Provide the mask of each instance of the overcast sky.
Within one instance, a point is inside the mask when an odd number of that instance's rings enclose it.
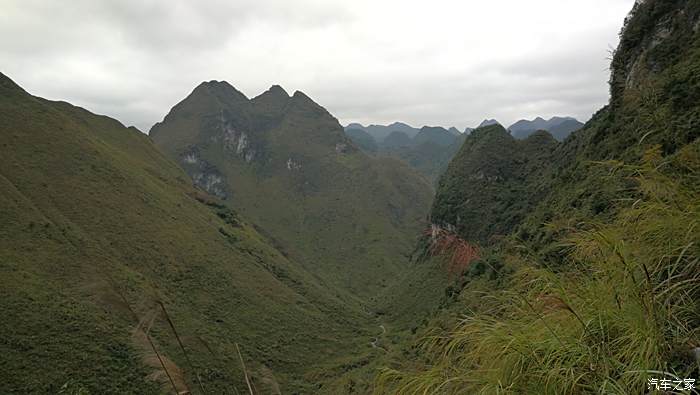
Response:
[[[496,118],[507,125],[518,119],[538,116],[569,115],[585,120],[607,102],[609,51],[617,45],[620,26],[635,0],[464,0],[460,1],[360,0],[201,0],[197,1],[97,0],[0,0],[0,70],[33,94],[51,99],[65,100],[146,131],[203,80],[226,80],[252,98],[277,83],[289,91],[302,90],[337,117],[341,122],[384,123],[400,120],[414,125],[473,126],[485,118]]]

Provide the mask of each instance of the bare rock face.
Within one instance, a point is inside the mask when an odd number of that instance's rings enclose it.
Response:
[[[213,195],[225,200],[228,196],[227,186],[222,175],[217,168],[201,158],[197,147],[192,147],[181,155],[179,162],[188,173],[192,179],[193,183],[198,187]]]
[[[226,120],[222,111],[220,128],[221,130],[220,134],[214,135],[211,140],[216,144],[220,144],[229,154],[238,156],[249,163],[256,157],[256,151],[252,146],[248,134],[244,131],[237,129],[234,124]]]
[[[286,164],[287,169],[290,170],[300,170],[302,167],[301,163],[300,163],[296,161],[290,157],[287,161]]]
[[[205,171],[193,174],[193,181],[198,186],[209,193],[222,199],[226,199],[225,185],[222,177],[220,173],[214,169],[207,169]]]
[[[613,57],[611,79],[611,104],[616,105],[626,90],[639,88],[644,85],[650,75],[658,74],[684,56],[691,47],[690,43],[700,24],[700,11],[691,1],[680,7],[674,2],[667,2],[652,0],[636,1],[632,10],[626,19],[621,34],[621,41]]]

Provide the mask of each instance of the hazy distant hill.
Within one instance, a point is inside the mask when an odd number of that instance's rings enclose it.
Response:
[[[519,139],[523,139],[538,130],[545,130],[554,136],[557,140],[562,141],[571,133],[583,127],[583,124],[574,118],[570,117],[553,117],[548,120],[544,120],[542,117],[538,117],[533,120],[520,120],[511,125],[508,129],[515,138]]]
[[[432,143],[443,147],[451,145],[456,139],[459,134],[455,134],[441,127],[436,127],[424,126],[417,135],[414,136],[413,141],[413,145],[420,145],[426,143]]]
[[[346,128],[345,131],[346,134],[358,147],[367,152],[376,152],[378,149],[378,145],[374,137],[362,129],[352,128]],[[403,133],[401,132],[395,132],[398,133]]]
[[[358,124],[352,123],[345,127],[345,134],[362,149],[369,153],[384,156],[390,156],[400,159],[419,171],[431,181],[435,182],[463,140],[464,135],[455,128],[446,129],[442,127],[425,126],[420,129],[411,128],[410,134],[405,132],[407,125],[402,123],[391,124],[402,130],[394,130],[382,139],[371,138],[369,130],[374,130],[376,136],[376,130],[384,128],[374,125],[365,128]]]
[[[577,120],[573,119],[571,120],[566,120],[561,123],[550,128],[545,130],[550,132],[556,140],[562,141],[568,137],[572,133],[582,128],[584,124]]]
[[[383,140],[379,146],[382,151],[389,151],[411,147],[413,145],[413,141],[410,136],[403,132],[399,131],[395,131],[391,133]]]
[[[411,138],[415,136],[421,130],[401,122],[395,122],[388,125],[374,125],[364,126],[358,123],[354,123],[348,124],[345,128],[345,130],[352,129],[359,129],[363,130],[369,134],[379,143],[380,143],[393,132],[403,132]]]

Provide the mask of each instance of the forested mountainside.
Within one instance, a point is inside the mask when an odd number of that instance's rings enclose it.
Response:
[[[544,170],[551,164],[553,153],[558,145],[551,135],[543,131],[536,132],[523,140],[517,140],[500,125],[496,124],[477,129],[469,135],[441,178],[431,216],[433,221],[455,230],[463,238],[483,243],[494,237],[502,237],[514,228],[543,196],[544,189],[529,188],[529,183],[535,183],[542,179]]]
[[[432,210],[433,230],[424,243],[428,256],[443,256],[449,267],[461,269],[450,287],[450,301],[431,325],[418,330],[423,342],[388,363],[377,382],[379,393],[645,393],[650,379],[699,377],[700,320],[700,231],[700,1],[638,1],[626,20],[611,65],[610,102],[581,129],[559,144],[544,132],[517,142],[500,127],[484,127],[472,132],[441,178]]]
[[[287,393],[322,393],[322,383],[351,361],[374,355],[369,343],[377,324],[355,304],[349,305],[336,296],[336,291],[287,256],[273,240],[257,231],[255,225],[216,197],[192,186],[189,176],[155,147],[147,136],[116,121],[65,103],[33,97],[0,73],[0,212],[0,309],[2,313],[0,352],[0,393],[170,393],[190,390],[197,393],[245,392],[244,370],[260,393],[272,393],[279,386]]]
[[[424,227],[432,193],[430,185],[407,165],[390,158],[373,158],[359,150],[345,135],[342,127],[334,117],[304,94],[297,91],[291,97],[281,88],[277,86],[250,100],[226,82],[204,82],[172,109],[162,122],[152,128],[150,135],[158,146],[185,169],[198,185],[223,199],[227,206],[244,213],[267,232],[289,256],[304,264],[305,268],[338,292],[368,301],[384,289],[393,278],[402,274],[418,233]]]

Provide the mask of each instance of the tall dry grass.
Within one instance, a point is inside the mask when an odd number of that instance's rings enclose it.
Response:
[[[398,394],[502,394],[506,393],[549,394],[605,393],[610,394],[644,393],[648,377],[675,377],[698,378],[700,366],[692,351],[700,345],[700,196],[698,148],[690,148],[671,161],[663,161],[657,148],[648,152],[641,165],[633,167],[615,163],[615,170],[623,172],[636,184],[637,197],[626,202],[614,222],[606,224],[589,224],[588,230],[575,233],[560,241],[569,248],[569,257],[578,263],[573,270],[555,272],[523,257],[506,290],[494,291],[493,296],[500,301],[498,310],[469,314],[447,335],[426,338],[424,344],[426,362],[418,369],[384,369],[376,381],[376,392]]]

